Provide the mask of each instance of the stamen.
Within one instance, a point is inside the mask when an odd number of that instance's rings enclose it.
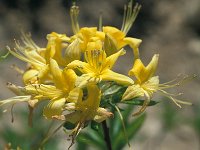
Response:
[[[188,105],[192,105],[192,103],[180,100],[176,99],[177,102],[181,104]]]
[[[22,29],[21,33],[22,35],[21,39],[27,48],[34,49],[36,50],[40,49],[31,38],[31,34],[30,33],[26,34],[25,33]]]
[[[158,90],[168,98],[174,102],[179,108],[182,108],[180,104],[188,105],[192,105],[192,103],[183,101],[176,99],[173,97],[171,96],[175,96],[182,95],[182,93],[180,93],[176,95],[174,95],[163,90],[159,90],[161,89]]]
[[[70,10],[70,14],[72,26],[73,33],[76,34],[79,32],[79,25],[78,21],[79,7],[77,6],[76,5],[74,1],[73,5]]]
[[[102,12],[100,12],[99,21],[99,31],[102,31],[102,25],[103,27],[102,22]]]
[[[176,97],[177,96],[183,95],[183,93],[173,94],[174,93],[169,93],[161,89],[158,89],[158,90],[167,95],[174,96]]]
[[[13,69],[19,73],[19,74],[23,74],[24,72],[25,71],[19,68],[19,67],[13,64],[11,67]]]
[[[159,89],[165,89],[174,87],[179,86],[188,82],[189,81],[190,81],[198,76],[194,74],[195,75],[190,76],[186,75],[188,76],[181,77],[180,75],[175,78],[175,79],[165,83],[161,84],[159,84]],[[177,82],[178,83],[173,83],[173,82]],[[181,78],[183,79],[180,79]]]
[[[127,34],[134,22],[141,8],[141,4],[140,6],[137,2],[133,8],[133,0],[131,0],[128,4],[128,6],[125,5],[124,8],[124,13],[123,22],[122,26],[121,31],[124,32],[125,36]]]

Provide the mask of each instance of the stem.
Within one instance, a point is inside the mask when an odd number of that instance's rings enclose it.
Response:
[[[104,135],[104,141],[106,142],[107,148],[108,150],[112,150],[112,147],[109,133],[109,128],[107,126],[106,121],[103,121],[102,124]]]
[[[48,130],[47,134],[40,144],[39,143],[39,148],[43,148],[44,144],[54,135],[55,135],[55,133],[65,124],[63,123],[56,128],[51,134],[50,131],[50,130],[53,124],[53,122],[50,126],[50,128]]]

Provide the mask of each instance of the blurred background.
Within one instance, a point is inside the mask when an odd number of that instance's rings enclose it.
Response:
[[[166,82],[175,78],[180,74],[192,76],[196,74],[198,77],[182,85],[178,88],[170,91],[176,93],[183,92],[184,94],[180,99],[190,101],[195,105],[191,106],[185,106],[181,109],[175,106],[173,102],[158,95],[154,98],[162,102],[157,105],[152,107],[148,107],[146,120],[144,124],[137,135],[131,143],[136,150],[200,150],[200,82],[199,78],[200,72],[200,22],[199,18],[200,14],[200,0],[194,0],[186,1],[184,0],[150,0],[146,1],[137,1],[143,6],[131,30],[129,31],[128,36],[139,38],[143,40],[140,50],[142,60],[147,64],[155,53],[160,54],[160,58],[157,73],[160,77],[161,83]],[[47,43],[46,38],[46,34],[53,32],[64,33],[71,37],[72,33],[69,14],[69,9],[71,5],[71,0],[0,0],[0,54],[3,55],[7,53],[5,46],[14,47],[14,39],[20,39],[20,31],[21,29],[32,34],[33,40],[41,47],[45,47]],[[81,27],[88,26],[98,26],[99,13],[102,12],[103,16],[103,26],[109,25],[121,28],[123,15],[124,4],[128,4],[128,1],[120,0],[80,0],[76,2],[80,7],[79,23]],[[28,128],[26,121],[20,118],[20,113],[27,110],[22,106],[18,106],[14,109],[15,113],[15,122],[11,123],[11,115],[0,112],[0,146],[10,142],[14,139],[24,138],[28,134],[31,138],[25,141],[32,143],[38,140],[35,131]],[[22,85],[20,76],[10,67],[14,64],[21,68],[25,68],[25,63],[11,56],[5,60],[1,60],[0,65],[0,99],[8,98],[14,95],[6,88],[6,82],[11,82],[18,85]],[[132,51],[127,48],[127,54],[120,58],[115,68],[116,72],[127,73],[132,66]],[[58,144],[59,149],[63,149],[67,147],[66,136],[60,131],[56,136],[56,140],[54,144],[51,143],[47,149],[54,149],[52,145]],[[35,129],[43,135],[42,126]],[[25,127],[29,130],[29,134],[24,132]],[[13,145],[17,145],[21,141],[16,141]],[[43,121],[45,127],[45,123],[49,124],[51,123]],[[15,138],[13,135],[17,133]]]

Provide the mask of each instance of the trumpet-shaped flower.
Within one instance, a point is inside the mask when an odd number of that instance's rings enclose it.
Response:
[[[36,45],[31,38],[30,35],[26,35],[22,32],[22,40],[24,44],[25,45],[22,45],[18,42],[16,40],[16,47],[13,51],[8,47],[9,52],[16,57],[26,62],[30,65],[27,71],[24,72],[23,76],[23,80],[25,84],[34,83],[43,83],[46,81],[51,81],[51,76],[49,73],[49,62],[51,58],[55,59],[60,66],[65,66],[70,62],[62,57],[62,52],[64,48],[69,52],[65,55],[67,55],[71,56],[73,54],[69,53],[70,49],[66,49],[67,45],[67,42],[70,42],[70,38],[63,34],[60,34],[53,32],[52,33],[47,35],[47,37],[48,43],[46,48],[41,48]]]
[[[145,100],[143,105],[141,109],[133,115],[137,115],[141,113],[145,110],[151,99],[154,92],[160,91],[162,93],[174,102],[177,106],[181,107],[180,103],[181,104],[184,104],[191,105],[191,103],[182,101],[179,100],[174,98],[173,96],[177,96],[181,94],[174,95],[174,94],[167,93],[167,92],[163,90],[169,88],[179,85],[179,83],[173,84],[169,84],[172,82],[161,84],[159,82],[159,77],[154,75],[157,68],[158,61],[159,55],[157,54],[155,54],[152,59],[150,63],[145,67],[141,60],[138,58],[135,59],[133,67],[129,72],[130,77],[131,76],[135,76],[136,78],[135,84],[131,86],[129,86],[123,95],[122,100],[128,100],[133,98],[140,97],[140,96],[145,97],[146,100]]]
[[[75,88],[75,82],[77,77],[74,71],[70,69],[67,69],[61,70],[58,65],[56,61],[52,59],[50,59],[50,70],[53,77],[53,80],[55,85],[35,84],[33,84],[25,86],[26,92],[34,96],[34,99],[45,100],[50,100],[49,104],[44,108],[44,116],[47,118],[53,118],[54,116],[58,116],[62,114],[63,108],[66,102],[74,101],[75,98],[75,100],[78,98],[79,94],[77,90]],[[69,94],[69,92],[72,98],[73,96],[73,100],[68,98]]]
[[[104,46],[106,52],[108,56],[116,52],[127,45],[129,45],[133,50],[137,50],[142,41],[143,40],[135,38],[127,37],[126,38],[126,34],[120,30],[114,27],[109,26],[105,26],[104,28],[103,26],[103,32],[105,33]]]
[[[10,53],[16,57],[30,64],[29,70],[24,73],[23,78],[24,83],[35,83],[39,80],[36,78],[39,77],[40,77],[41,80],[44,78],[42,77],[47,78],[47,72],[48,68],[46,65],[46,61],[44,57],[43,57],[45,49],[43,48],[38,47],[32,40],[30,37],[30,35],[25,35],[23,32],[22,35],[22,40],[24,44],[25,45],[21,45],[18,41],[15,41],[16,47],[17,48],[12,51],[9,47],[7,47]],[[37,74],[37,77],[36,76]]]
[[[125,51],[123,49],[112,55],[108,57],[106,57],[105,51],[102,50],[102,46],[100,41],[94,41],[96,42],[92,42],[88,43],[88,48],[84,55],[85,57],[86,62],[76,60],[72,62],[67,65],[67,68],[77,69],[83,73],[80,77],[79,76],[76,82],[76,85],[80,87],[84,87],[88,82],[93,82],[97,83],[101,81],[101,80],[108,81],[114,81],[120,84],[125,85],[129,85],[133,84],[133,80],[128,77],[115,72],[111,71],[111,69],[115,63],[119,56],[124,55],[125,53]]]
[[[87,93],[85,94],[82,89],[79,89],[81,92],[77,101],[72,102],[65,105],[65,109],[69,111],[75,111],[66,115],[63,115],[62,119],[68,122],[70,122],[74,124],[76,124],[76,126],[72,131],[73,140],[75,137],[84,126],[87,121],[89,121],[93,120],[100,123],[101,122],[110,117],[114,115],[112,113],[107,111],[106,109],[99,107],[101,98],[101,92],[96,84],[88,84],[87,89]]]
[[[64,34],[60,34],[53,32],[52,33],[47,35],[47,38],[48,42],[46,48],[45,55],[45,59],[48,65],[51,58],[55,60],[56,60],[60,67],[61,66],[65,66],[67,65],[67,61],[66,60],[62,55],[63,52],[62,51],[67,48],[68,44],[69,41],[70,43],[70,38],[68,37]]]

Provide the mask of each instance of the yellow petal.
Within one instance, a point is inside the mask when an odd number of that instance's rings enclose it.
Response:
[[[90,108],[95,110],[99,107],[100,103],[100,97],[101,93],[100,90],[96,84],[90,84],[87,86],[88,92],[88,99],[82,102],[87,103],[87,106]]]
[[[113,42],[116,43],[116,46],[118,50],[125,46],[127,44],[122,40],[125,38],[125,34],[120,30],[114,27],[109,26],[105,26],[104,28],[103,26],[103,32],[107,34],[108,36],[112,37]]]
[[[98,107],[97,114],[94,118],[93,120],[99,123],[100,123],[108,118],[112,117],[113,115],[113,113],[108,111],[105,109],[100,107],[99,109]]]
[[[49,65],[46,65],[40,69],[38,75],[39,81],[44,83],[44,82],[48,80],[52,80],[52,79],[49,75],[49,69],[50,71]]]
[[[24,87],[18,86],[15,85],[11,83],[7,83],[7,87],[15,94],[19,96],[22,96],[27,94]]]
[[[65,96],[63,95],[67,93],[63,93],[63,91],[58,89],[54,86],[50,85],[38,84],[32,84],[30,85],[25,86],[26,91],[28,94],[35,95],[35,98],[38,99],[42,100],[51,99],[55,99]]]
[[[47,63],[48,64],[50,60],[50,58],[52,58],[56,60],[59,65],[64,66],[65,66],[67,62],[66,61],[62,56],[63,52],[62,53],[63,49],[63,42],[65,42],[69,40],[69,38],[64,35],[55,33],[56,32],[52,32],[52,33],[47,35],[48,42],[46,51],[45,56]]]
[[[135,59],[139,58],[139,51],[138,47],[139,47],[142,41],[141,39],[126,37],[128,38],[124,38],[123,41],[129,45],[133,50]]]
[[[103,29],[104,34],[105,33],[109,33],[111,36],[116,38],[117,39],[123,39],[125,36],[125,34],[120,30],[114,27],[110,26],[104,26]]]
[[[130,85],[134,84],[134,81],[130,78],[124,75],[117,73],[114,72],[110,70],[107,70],[103,72],[101,76],[102,80],[109,81],[113,81],[119,84],[124,85]]]
[[[148,97],[152,97],[153,93],[155,93],[159,88],[159,77],[157,76],[153,76],[155,77],[152,77],[147,81],[144,83],[143,83],[141,87],[146,91],[146,96]]]
[[[47,39],[49,40],[51,38],[55,39],[56,38],[57,38],[61,39],[61,40],[66,42],[70,41],[70,38],[68,37],[64,34],[59,34],[55,32],[51,32],[53,33],[47,35]]]
[[[135,38],[127,37],[122,40],[127,43],[132,49],[137,48],[139,47],[142,41],[143,40]]]
[[[55,116],[59,116],[62,115],[64,105],[66,100],[64,99],[66,98],[61,98],[63,99],[54,100],[50,101],[48,105],[44,108],[43,113],[43,114],[47,119],[51,119]]]
[[[68,63],[72,62],[74,60],[79,60],[81,55],[80,45],[80,41],[78,38],[76,39],[70,44],[68,46],[65,52],[65,57]]]
[[[147,72],[149,72],[148,78],[152,77],[155,73],[157,68],[159,56],[159,54],[155,54],[150,62],[147,66],[146,68]]]
[[[82,99],[83,94],[81,89],[79,88],[74,88],[74,89],[70,91],[68,97],[67,98],[67,102],[73,103],[71,102],[75,103],[80,99]]]
[[[82,41],[82,44],[81,42],[80,47],[83,53],[86,49],[88,41],[89,43],[90,38],[95,36],[97,29],[96,27],[92,27],[88,28],[89,27],[83,27],[85,28],[81,28],[79,32],[79,37]]]
[[[97,31],[96,33],[96,37],[97,37],[102,41],[103,41],[105,37],[105,33],[100,31]]]
[[[89,74],[84,74],[78,77],[75,84],[77,86],[75,87],[84,88],[85,87],[90,83],[96,84],[97,83],[100,81],[100,77],[99,80],[97,77],[96,79],[94,73],[87,73]]]
[[[93,68],[87,63],[77,60],[75,60],[73,61],[67,65],[67,68],[72,69],[77,69],[81,71],[83,73],[89,73],[93,72]]]
[[[23,81],[25,84],[34,83],[38,80],[37,74],[38,76],[39,71],[34,69],[29,69],[31,70],[27,70],[23,75]]]
[[[134,63],[133,68],[129,71],[129,75],[131,76],[134,75],[137,79],[140,84],[145,82],[151,78],[154,74],[157,68],[158,61],[159,55],[157,54],[155,54],[150,62],[147,66],[146,68],[140,59],[136,59]]]
[[[146,69],[144,65],[140,59],[136,59],[134,62],[133,67],[129,72],[129,76],[135,76],[137,79],[139,83],[141,83],[145,81],[146,81],[147,78]]]
[[[71,69],[69,69],[65,68],[62,73],[63,75],[64,81],[66,84],[65,85],[68,90],[70,90],[74,88],[76,79],[77,79],[77,76],[75,72]]]
[[[101,41],[99,40],[95,40],[97,41],[88,42],[87,45],[86,49],[87,51],[96,50],[102,50],[102,46],[103,46]]]
[[[57,63],[54,59],[50,59],[50,70],[53,76],[53,79],[55,84],[57,88],[62,89],[64,88],[65,84],[63,77],[62,72]]]
[[[31,98],[31,96],[29,95],[25,96],[17,96],[4,100],[0,100],[0,106],[2,106],[8,104],[13,105],[20,102],[28,102]]]
[[[122,101],[127,100],[129,100],[137,97],[144,96],[144,94],[143,89],[139,86],[141,85],[131,85],[133,86],[129,86],[126,90],[122,97]]]
[[[101,98],[101,94],[100,90],[97,85],[93,84],[88,84],[87,88],[88,92],[87,98],[86,100],[80,99],[78,100],[76,104],[77,110],[79,110],[83,112],[84,121],[90,120],[94,119],[94,118],[97,113],[97,111],[99,107]]]
[[[116,53],[115,53],[110,56],[106,58],[106,63],[104,69],[108,68],[111,69],[117,60],[119,56],[123,55],[127,52],[123,49],[121,49],[121,50]]]
[[[91,37],[95,36],[97,29],[97,27],[85,27],[81,28],[79,32],[85,37],[83,38],[89,39]]]

